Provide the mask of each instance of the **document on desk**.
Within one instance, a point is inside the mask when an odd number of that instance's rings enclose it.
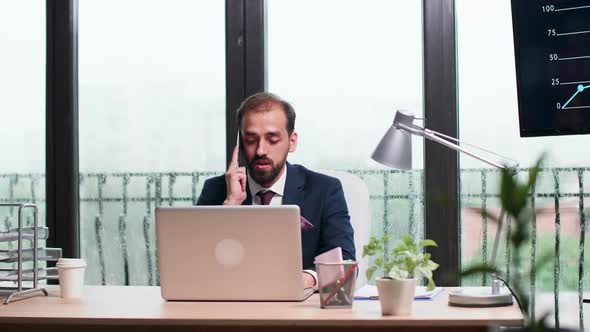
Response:
[[[319,289],[337,282],[340,279],[344,277],[344,270],[342,265],[327,265],[319,268],[317,271],[319,279]],[[343,262],[343,258],[342,251],[341,247],[337,247],[315,257],[314,263],[318,263],[337,264]]]
[[[378,293],[376,285],[366,285],[356,290],[354,297],[356,299],[369,299],[378,300]],[[432,299],[443,291],[445,289],[442,287],[436,287],[431,291],[427,291],[425,286],[417,286],[415,292],[414,300],[427,300]]]

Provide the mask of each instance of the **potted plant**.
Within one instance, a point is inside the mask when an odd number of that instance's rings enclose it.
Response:
[[[530,308],[530,295],[527,291],[527,287],[530,283],[533,269],[538,270],[554,257],[552,252],[543,253],[533,266],[525,270],[522,265],[523,250],[526,248],[531,236],[531,219],[535,212],[530,205],[530,192],[535,187],[544,156],[543,155],[529,171],[528,178],[520,182],[516,176],[517,172],[514,168],[506,168],[501,171],[500,197],[501,207],[511,218],[513,222],[512,231],[507,240],[511,249],[511,266],[512,276],[509,283],[506,283],[502,277],[503,271],[497,266],[479,264],[469,267],[460,274],[466,276],[481,273],[496,273],[511,291],[521,310],[525,319],[524,327],[513,330],[524,331],[550,331],[555,330],[547,327],[545,321],[548,315],[547,313],[537,320],[534,319]],[[499,218],[489,211],[486,211],[488,218],[499,223]]]
[[[414,298],[417,278],[424,277],[428,280],[427,290],[432,290],[436,287],[431,274],[439,265],[430,260],[431,255],[422,250],[426,247],[438,245],[433,241],[428,239],[415,242],[412,237],[407,235],[401,237],[401,242],[388,253],[385,249],[390,240],[390,236],[384,236],[380,239],[372,237],[369,243],[363,247],[363,256],[376,256],[373,263],[366,273],[369,280],[377,270],[382,270],[383,276],[376,279],[377,289],[383,315],[406,315],[412,313],[412,305]]]

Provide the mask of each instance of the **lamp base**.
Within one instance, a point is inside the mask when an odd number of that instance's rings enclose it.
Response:
[[[508,290],[503,287],[500,290],[499,294],[492,294],[492,289],[490,285],[486,287],[465,288],[450,292],[448,302],[449,306],[468,307],[489,307],[508,306],[513,304],[513,296]]]

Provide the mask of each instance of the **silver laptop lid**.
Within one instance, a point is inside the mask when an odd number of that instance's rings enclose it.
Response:
[[[301,247],[300,214],[299,207],[294,205],[281,206],[220,206],[162,207],[156,209],[156,228],[161,290],[163,298],[169,300],[255,300],[264,301],[275,300],[279,301],[302,300],[304,296],[301,275],[302,266]]]

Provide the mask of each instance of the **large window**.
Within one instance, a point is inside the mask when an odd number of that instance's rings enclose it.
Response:
[[[2,48],[0,55],[0,128],[0,150],[2,154],[2,161],[0,165],[0,203],[29,202],[36,203],[40,209],[40,223],[45,224],[45,181],[44,177],[45,163],[45,79],[46,37],[45,1],[5,1],[0,3],[0,41]],[[0,208],[0,230],[17,226],[17,210],[10,208]],[[26,224],[33,224],[32,216],[27,213]]]
[[[205,1],[179,0],[170,1],[108,0],[104,1],[81,1],[79,8],[79,63],[80,209],[81,252],[88,262],[87,282],[91,284],[157,284],[158,278],[155,250],[153,208],[159,205],[191,205],[197,199],[204,177],[224,169],[225,161],[225,86],[224,1]]]
[[[419,238],[423,232],[423,220],[421,192],[423,147],[419,140],[414,143],[415,171],[403,172],[385,169],[370,159],[371,153],[391,123],[396,110],[403,109],[422,116],[422,2],[393,2],[385,0],[357,1],[269,1],[267,11],[268,89],[293,103],[297,113],[296,130],[299,134],[298,151],[290,156],[290,161],[314,169],[333,169],[354,171],[368,184],[372,199],[372,229],[375,236],[390,231],[396,238],[403,233],[412,233]],[[361,248],[357,248],[360,258]]]
[[[590,155],[581,152],[586,151],[588,138],[584,136],[575,136],[519,138],[518,109],[510,1],[486,2],[485,13],[478,2],[467,0],[457,0],[458,74],[460,139],[509,156],[518,161],[523,169],[520,175],[526,175],[526,168],[531,166],[543,152],[548,153],[540,181],[535,190],[532,201],[537,209],[536,217],[532,222],[534,230],[525,261],[536,260],[549,251],[557,257],[538,271],[530,290],[536,297],[536,311],[539,315],[548,310],[558,309],[562,326],[578,326],[578,271],[580,264],[588,265],[588,254],[585,262],[580,262],[580,236],[584,234],[580,229],[580,195],[590,189],[586,167],[590,165]],[[498,213],[498,193],[499,173],[476,160],[461,155],[461,183],[462,205],[479,207]],[[480,214],[464,209],[462,215],[462,226],[461,245],[463,265],[490,258],[496,225]],[[499,257],[503,265],[506,260],[505,245],[502,241]],[[463,284],[480,284],[489,280],[480,278],[473,280],[465,280]],[[583,278],[588,279],[588,270]],[[555,194],[559,196],[556,205]]]

